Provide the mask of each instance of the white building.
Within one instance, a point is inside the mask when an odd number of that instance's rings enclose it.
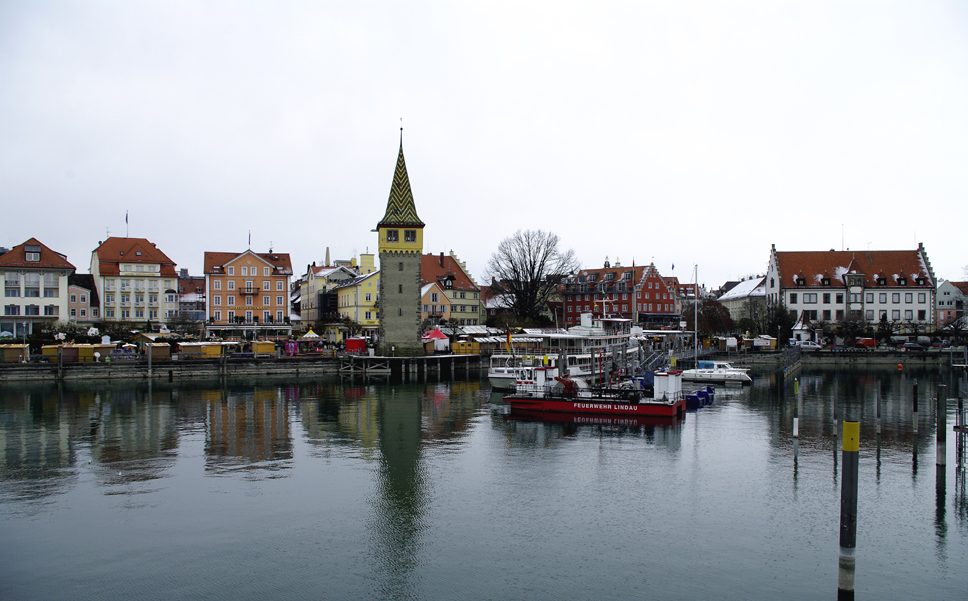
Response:
[[[935,324],[935,276],[923,247],[920,243],[916,250],[898,251],[825,251],[781,252],[772,247],[768,270],[765,282],[766,299],[769,306],[783,304],[795,318],[810,321],[840,322],[850,318],[874,323],[885,320],[899,324],[903,332]]]
[[[146,239],[111,237],[100,244],[92,253],[90,272],[93,276],[100,295],[100,311],[103,321],[125,321],[163,323],[177,315],[179,307],[179,296],[176,289],[178,277],[175,268],[175,263],[151,242]]]
[[[34,237],[0,255],[0,271],[3,275],[4,285],[4,305],[3,314],[0,318],[0,332],[19,337],[39,331],[40,324],[68,320],[68,277],[75,272],[75,267],[66,260],[66,256],[52,250],[41,243]]]

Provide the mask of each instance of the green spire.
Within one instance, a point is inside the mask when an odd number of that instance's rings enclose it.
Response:
[[[385,214],[382,220],[378,223],[378,227],[385,226],[425,226],[417,214],[409,182],[402,146],[402,127],[401,130],[401,141],[392,185]]]

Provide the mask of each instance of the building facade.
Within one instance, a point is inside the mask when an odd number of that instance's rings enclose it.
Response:
[[[480,289],[471,276],[467,273],[466,266],[451,252],[447,255],[424,254],[421,259],[421,271],[424,288],[431,283],[437,284],[448,300],[447,304],[437,303],[428,303],[432,305],[443,305],[449,311],[447,315],[436,314],[437,324],[441,318],[454,325],[481,325],[485,321]],[[422,289],[421,308],[422,319],[428,319],[426,295]]]
[[[968,282],[961,282],[943,281],[938,286],[936,294],[937,311],[936,322],[939,327],[944,327],[964,317],[965,315],[965,300],[968,295]]]
[[[177,280],[176,265],[153,243],[145,239],[112,237],[104,241],[92,252],[90,272],[94,277],[100,299],[100,313],[103,321],[123,321],[163,323],[177,315],[179,302],[176,286]]]
[[[352,324],[351,329],[357,330],[349,333],[354,335],[358,333],[373,341],[379,332],[380,275],[379,271],[371,271],[363,275],[341,282],[335,289],[340,317]]]
[[[618,262],[613,266],[607,261],[602,269],[582,269],[562,287],[562,308],[565,326],[579,325],[582,313],[614,315],[652,326],[669,325],[678,321],[679,315],[674,291],[668,285],[653,264],[646,266],[623,267]]]
[[[17,338],[39,332],[43,325],[59,321],[67,322],[69,318],[69,277],[75,272],[75,267],[67,261],[66,256],[50,249],[34,237],[0,255],[0,271],[3,275],[4,285],[4,307],[0,322],[0,332]]]
[[[75,274],[68,277],[68,321],[79,326],[89,326],[100,320],[99,300],[94,277],[90,274]]]
[[[898,251],[833,251],[781,252],[772,247],[765,284],[767,306],[784,305],[796,319],[811,322],[841,322],[847,319],[875,323],[883,321],[891,322],[899,333],[916,332],[935,323],[935,276],[923,247],[920,243],[916,250]]]
[[[424,223],[418,218],[411,190],[402,147],[402,136],[397,161],[385,214],[377,226],[380,267],[380,301],[381,305],[378,343],[380,355],[402,355],[413,356],[425,354],[420,332],[421,316],[421,263]]]
[[[206,331],[207,336],[227,339],[287,339],[292,331],[289,316],[289,290],[292,271],[290,256],[286,253],[258,253],[248,250],[241,253],[225,252],[204,252],[204,271]]]

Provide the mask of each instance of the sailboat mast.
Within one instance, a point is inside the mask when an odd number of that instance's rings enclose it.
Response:
[[[694,360],[695,364],[693,368],[698,369],[698,264],[695,264],[694,269]]]

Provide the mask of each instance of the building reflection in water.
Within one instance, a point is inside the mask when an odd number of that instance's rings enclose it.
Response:
[[[233,386],[203,392],[206,410],[206,438],[205,442],[206,470],[212,471],[255,466],[271,470],[282,470],[290,468],[293,454],[287,402],[282,387]]]

